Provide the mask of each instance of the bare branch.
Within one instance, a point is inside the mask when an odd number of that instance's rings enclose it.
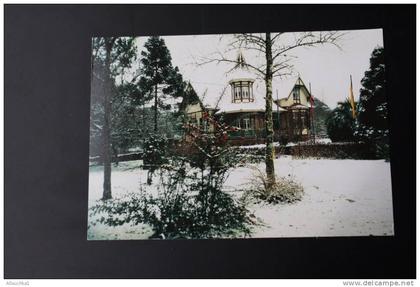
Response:
[[[223,97],[228,86],[227,84],[222,91],[222,92],[218,98],[216,102],[215,109],[218,109],[220,103],[222,98],[223,98]]]
[[[277,38],[281,36],[283,33],[284,35],[284,32],[281,32],[277,33],[273,36],[271,40],[273,41],[271,42],[275,42]]]
[[[244,44],[238,44],[237,46],[233,46],[225,50],[226,53],[234,51],[236,51],[241,48],[243,48],[247,50],[252,50],[257,51],[264,54],[265,52],[265,48],[263,49],[258,46],[247,46]]]
[[[273,51],[273,58],[272,77],[281,77],[293,74],[293,66],[290,62],[297,57],[290,55],[291,50],[301,47],[313,47],[319,45],[329,44],[341,49],[337,41],[343,37],[345,33],[336,31],[330,32],[313,32],[291,33],[291,42],[287,43],[287,38],[280,36],[290,33],[281,32],[273,33],[271,39],[271,43]],[[197,64],[199,66],[210,63],[230,63],[235,64],[234,68],[230,69],[227,73],[231,72],[239,64],[248,68],[264,78],[266,73],[266,64],[257,64],[258,61],[253,63],[240,63],[235,59],[231,59],[225,56],[228,53],[242,48],[248,51],[255,51],[264,54],[266,53],[266,40],[264,34],[258,34],[244,33],[242,34],[234,34],[234,38],[230,42],[227,49],[223,53],[218,51],[206,58],[203,57]]]
[[[306,32],[300,35],[300,37],[296,38],[294,44],[288,45],[283,45],[276,48],[273,54],[273,60],[277,59],[280,56],[296,48],[301,47],[312,47],[316,45],[331,44],[335,46],[340,49],[341,49],[337,42],[345,33],[334,31],[332,32],[319,32],[318,36],[311,32]]]
[[[203,60],[196,65],[200,66],[211,63],[217,63],[215,64],[224,63],[232,63],[236,65],[240,63],[236,60],[229,59],[225,57],[222,53],[218,52],[218,57],[216,58],[203,58]],[[265,74],[265,71],[259,67],[252,65],[248,63],[242,63],[244,66],[254,70],[256,72],[263,75]]]
[[[252,34],[248,33],[243,33],[245,34],[235,34],[236,41],[231,42],[231,45],[237,44],[238,43],[243,45],[244,43],[248,48],[249,46],[247,45],[251,44],[256,45],[265,50],[265,37],[264,37],[261,35]]]

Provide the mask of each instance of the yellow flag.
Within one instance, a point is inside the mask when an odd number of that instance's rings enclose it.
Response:
[[[350,74],[350,90],[349,101],[351,105],[352,111],[352,115],[354,120],[356,117],[356,113],[354,97],[353,93],[352,78]]]

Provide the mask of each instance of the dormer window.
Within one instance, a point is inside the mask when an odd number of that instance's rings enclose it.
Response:
[[[300,98],[299,87],[295,86],[293,90],[293,101],[295,104],[299,104],[301,103]]]
[[[232,103],[252,102],[254,101],[253,90],[253,80],[249,79],[245,79],[241,80],[234,80],[230,82],[232,91]]]

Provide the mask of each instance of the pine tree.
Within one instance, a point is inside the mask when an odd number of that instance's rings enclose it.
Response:
[[[327,135],[327,124],[326,126],[327,119],[331,112],[331,109],[323,102],[317,98],[314,98],[314,107],[315,105],[314,112],[314,131],[317,137],[326,137]]]
[[[360,90],[360,98],[358,108],[357,127],[357,131],[356,135],[363,141],[377,146],[378,152],[383,149],[388,149],[389,140],[388,113],[388,106],[385,91],[385,68],[384,47],[378,47],[373,50],[370,60],[370,66],[369,70],[365,72],[365,75],[361,82],[362,86]]]
[[[144,135],[142,127],[144,126],[144,121],[142,105],[145,99],[141,95],[137,84],[130,82],[123,82],[115,87],[116,92],[112,102],[112,112],[111,125],[112,129],[111,133],[112,147],[115,159],[117,159],[117,155],[122,152],[127,152],[129,148],[138,147],[142,142]]]
[[[327,125],[327,129],[328,137],[334,142],[344,141],[345,142],[354,141],[354,121],[352,115],[352,110],[350,101],[342,102],[337,104],[339,105],[332,111],[330,113],[326,121]]]
[[[157,36],[151,36],[144,45],[146,50],[141,52],[142,57],[141,62],[142,66],[141,71],[142,76],[140,80],[140,85],[144,93],[153,96],[154,121],[154,133],[158,132],[158,112],[159,108],[169,110],[171,105],[166,102],[168,96],[171,96],[175,98],[181,97],[184,90],[184,83],[177,67],[173,67],[171,62],[172,60],[170,53],[163,39]]]

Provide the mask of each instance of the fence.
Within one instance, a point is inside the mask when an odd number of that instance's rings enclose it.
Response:
[[[275,146],[275,151],[276,155],[289,155],[298,158],[320,158],[343,159],[378,159],[372,146],[364,143],[352,143],[347,143],[310,144],[301,144],[281,146]],[[190,155],[194,153],[194,147],[187,144],[183,144],[181,145],[170,145],[169,149],[170,153],[185,156]],[[248,147],[237,147],[241,152],[252,155],[259,156],[265,156],[265,147],[263,144],[255,147],[250,146]],[[142,153],[129,153],[129,154],[118,155],[118,162],[121,162],[142,159]],[[101,164],[100,157],[92,157],[90,160],[91,164]],[[117,158],[113,157],[112,161],[116,162]]]
[[[328,144],[301,144],[281,146],[275,146],[275,151],[276,155],[289,155],[298,158],[321,158],[344,159],[378,159],[373,149],[370,145],[362,143],[330,143]],[[244,148],[238,147],[245,153],[250,153],[261,156],[265,155],[265,145]]]

